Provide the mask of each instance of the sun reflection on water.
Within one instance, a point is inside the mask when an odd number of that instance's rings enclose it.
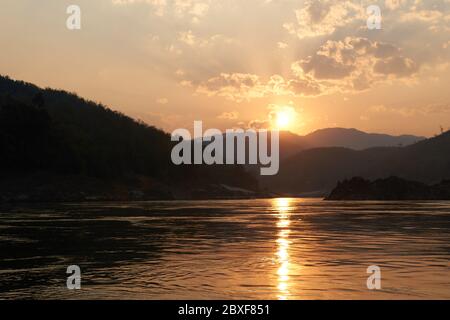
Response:
[[[278,292],[278,297],[280,300],[284,300],[288,299],[290,295],[289,286],[289,269],[290,265],[289,260],[289,250],[290,240],[289,241],[290,228],[289,230],[290,222],[291,199],[285,198],[274,199],[273,205],[277,212],[278,221],[277,222],[278,233],[277,244],[277,252],[276,252],[278,268],[277,272]]]

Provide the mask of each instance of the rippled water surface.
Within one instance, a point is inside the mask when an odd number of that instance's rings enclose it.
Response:
[[[327,202],[317,199],[273,199],[267,200],[194,201],[166,202],[73,204],[0,207],[0,298],[71,299],[275,299],[450,299],[450,202]],[[82,289],[74,291],[66,289],[66,267],[73,264],[81,266]],[[367,287],[367,266],[376,265],[381,268],[381,290],[370,291]]]

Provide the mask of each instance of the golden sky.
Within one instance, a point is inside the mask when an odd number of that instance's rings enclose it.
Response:
[[[323,127],[354,127],[365,131],[395,134],[417,134],[429,136],[439,132],[439,126],[450,128],[450,0],[314,1],[288,0],[2,0],[0,14],[0,73],[45,87],[60,88],[99,102],[168,131],[178,128],[192,128],[194,120],[204,120],[204,127],[223,129],[237,127],[265,127],[275,123],[301,135]],[[81,7],[81,30],[67,30],[66,25],[66,8],[73,3]],[[366,9],[370,5],[379,5],[382,15],[381,30],[368,30]]]

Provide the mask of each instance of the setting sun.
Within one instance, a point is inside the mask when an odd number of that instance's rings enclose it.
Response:
[[[287,112],[281,111],[277,113],[276,118],[276,125],[278,129],[285,129],[289,126],[290,122],[290,118]]]
[[[289,105],[284,106],[272,105],[271,108],[271,112],[270,119],[271,117],[272,128],[276,130],[293,130],[295,126],[296,119],[298,114],[294,107]]]

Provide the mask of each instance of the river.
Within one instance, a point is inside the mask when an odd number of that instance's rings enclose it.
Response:
[[[282,198],[255,200],[142,202],[122,203],[80,203],[1,206],[0,214],[0,299],[450,299],[450,202],[379,202],[373,201],[351,202],[329,202],[318,199],[297,199]],[[66,268],[75,264],[81,268],[81,290],[68,290]],[[367,284],[369,266],[379,266],[381,289],[369,290]]]

